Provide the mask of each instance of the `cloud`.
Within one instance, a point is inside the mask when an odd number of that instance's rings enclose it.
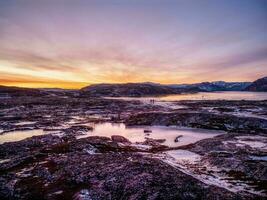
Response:
[[[156,1],[133,1],[129,2],[113,0],[105,1],[33,1],[22,2],[14,0],[6,2],[0,2],[0,68],[2,74],[16,74],[13,81],[20,80],[22,76],[30,81],[37,79],[64,81],[95,83],[102,82],[127,82],[152,81],[166,83],[208,81],[215,78],[235,80],[245,78],[249,72],[252,78],[258,78],[259,74],[263,74],[267,67],[266,54],[267,45],[266,31],[266,6],[259,0],[245,2],[241,1],[230,2],[226,1],[208,1],[204,3],[185,1]],[[250,64],[254,68],[248,68]],[[238,71],[238,75],[233,76]],[[11,81],[10,77],[7,81]]]

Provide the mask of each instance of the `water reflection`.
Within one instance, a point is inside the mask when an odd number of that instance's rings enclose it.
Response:
[[[127,127],[122,123],[103,123],[94,125],[94,131],[89,132],[85,135],[80,136],[77,138],[81,138],[91,136],[103,136],[110,137],[113,135],[119,135],[123,136],[127,138],[132,142],[141,142],[145,141],[145,138],[162,139],[167,139],[163,144],[173,147],[178,146],[186,145],[204,139],[213,137],[225,133],[221,131],[215,131],[202,129],[184,128],[173,127],[155,126],[147,126],[131,127]],[[179,142],[175,142],[175,138],[178,136],[183,136],[179,138]],[[144,133],[144,130],[148,130],[146,129],[153,131],[150,133]]]
[[[267,92],[251,92],[231,91],[226,91],[222,92],[201,92],[189,94],[169,95],[168,96],[152,97],[119,97],[119,99],[130,100],[141,100],[145,102],[150,103],[151,99],[163,101],[169,101],[190,100],[267,100]],[[157,103],[157,101],[154,102]]]
[[[172,95],[158,98],[161,100],[171,101],[180,100],[267,100],[267,92],[252,92],[229,91],[225,92],[201,92],[192,94]]]
[[[0,144],[2,144],[6,142],[13,142],[22,140],[33,136],[37,136],[47,134],[50,132],[46,132],[41,129],[36,129],[34,130],[29,130],[17,131],[13,131],[5,133],[1,135],[0,136]]]

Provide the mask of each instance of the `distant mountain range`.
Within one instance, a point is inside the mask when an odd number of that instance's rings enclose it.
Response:
[[[217,81],[215,82],[205,82],[193,84],[183,84],[181,85],[177,84],[169,85],[169,87],[170,87],[183,90],[190,91],[190,90],[198,92],[202,91],[203,92],[222,91],[241,91],[246,89],[251,83],[252,82],[231,82]]]
[[[143,83],[136,83],[114,84],[97,84],[88,86],[81,89],[81,93],[85,95],[96,96],[136,96],[134,97],[143,96],[163,95],[172,94],[188,93],[197,92],[204,92],[227,91],[254,91],[267,92],[267,77],[260,79],[253,82],[226,82],[222,81],[210,82],[205,82],[193,84],[172,84],[164,85],[156,83],[147,82]]]
[[[4,98],[10,96],[39,96],[52,95],[69,96],[67,95],[76,96],[100,96],[117,97],[124,96],[133,97],[150,96],[165,95],[185,93],[200,92],[230,91],[244,91],[263,92],[267,92],[267,77],[265,77],[252,82],[226,82],[222,81],[210,82],[205,82],[193,84],[169,84],[165,85],[157,83],[146,82],[142,83],[134,83],[112,84],[96,84],[85,87],[79,90],[52,89],[38,89],[24,88],[14,87],[0,86],[0,98]]]
[[[12,96],[14,97],[19,96],[42,96],[42,92],[38,89],[24,88],[8,86],[0,86],[0,98]]]

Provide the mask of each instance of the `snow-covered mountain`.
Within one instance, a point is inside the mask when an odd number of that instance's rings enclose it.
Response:
[[[220,91],[241,91],[243,90],[251,84],[251,82],[231,82],[217,81],[215,82],[205,82],[193,84],[175,84],[169,85],[169,87],[186,90],[201,91],[205,92]]]

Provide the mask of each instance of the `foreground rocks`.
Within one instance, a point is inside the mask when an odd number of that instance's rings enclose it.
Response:
[[[43,98],[22,96],[14,98],[0,99],[0,134],[6,134],[10,131],[39,129],[52,132],[51,134],[33,137],[21,141],[5,143],[0,145],[0,199],[213,199],[264,199],[266,195],[246,192],[232,192],[219,185],[207,184],[188,173],[191,169],[197,175],[214,175],[214,171],[210,170],[207,166],[212,166],[221,171],[217,172],[229,176],[234,180],[250,183],[258,190],[266,190],[266,150],[264,146],[267,142],[266,137],[267,120],[265,119],[267,111],[267,101],[188,101],[174,102],[175,108],[171,108],[163,104],[146,104],[139,101],[128,101],[88,97],[76,97],[71,93],[60,93]],[[229,133],[178,148],[163,145],[165,139],[154,139],[150,137],[143,142],[133,143],[126,138],[116,135],[110,137],[91,137],[76,139],[94,130],[94,124],[102,122],[124,122],[128,125],[174,125],[209,129],[224,130]],[[173,165],[158,158],[168,152],[182,149],[202,156],[199,165],[185,165],[186,169],[173,166]],[[145,129],[146,136],[153,134],[149,129]],[[177,136],[178,143],[185,138]],[[260,149],[252,145],[259,145]]]
[[[189,150],[203,156],[203,160],[207,161],[212,165],[222,169],[230,176],[240,180],[250,181],[250,184],[259,189],[267,191],[267,159],[263,159],[267,156],[267,138],[265,134],[260,134],[254,135],[246,134],[242,135],[238,134],[228,134],[226,135],[221,135],[214,138],[202,140],[185,148]]]
[[[56,137],[47,135],[30,139],[15,143],[8,143],[0,146],[1,161],[8,158],[10,159],[1,164],[0,177],[0,199],[79,199],[79,195],[86,195],[92,199],[127,199],[235,199],[243,199],[242,197],[223,189],[213,186],[208,186],[170,166],[158,160],[147,158],[140,154],[135,153],[136,149],[119,146],[116,142],[104,137],[93,137],[77,140],[66,140]]]

